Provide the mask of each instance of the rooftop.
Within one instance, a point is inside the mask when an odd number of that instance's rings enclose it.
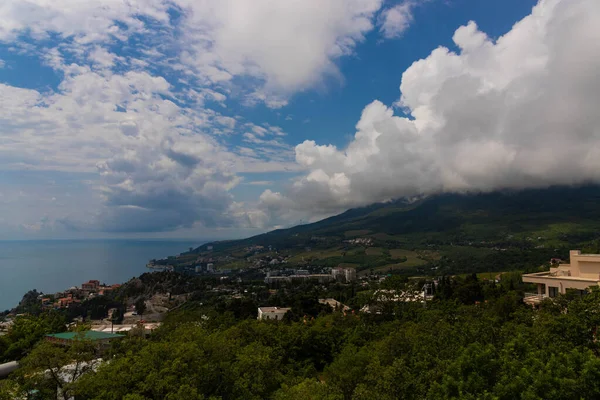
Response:
[[[291,309],[290,308],[272,307],[259,307],[259,308],[263,313],[270,312],[274,313],[275,312],[286,312]]]
[[[63,340],[93,340],[103,340],[119,338],[124,337],[124,335],[115,334],[103,332],[93,331],[85,331],[81,332],[65,332],[53,334],[46,335],[46,337]]]
[[[592,282],[597,283],[600,279],[594,278],[589,278],[578,276],[573,276],[557,274],[556,272],[552,271],[546,271],[542,272],[524,274],[523,277],[528,278],[547,278],[560,280],[583,281]]]

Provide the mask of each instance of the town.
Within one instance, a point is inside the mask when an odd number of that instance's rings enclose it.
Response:
[[[569,262],[553,257],[543,266],[533,266],[529,273],[511,272],[494,273],[479,277],[475,273],[459,276],[411,277],[389,274],[356,274],[356,268],[342,266],[332,267],[288,268],[288,257],[269,257],[260,261],[265,274],[257,278],[255,271],[219,271],[215,266],[219,259],[208,257],[203,261],[207,264],[177,272],[176,267],[153,271],[124,283],[108,285],[94,279],[52,295],[33,292],[26,294],[22,302],[11,312],[3,315],[0,324],[0,340],[10,341],[20,325],[32,318],[47,318],[52,315],[67,317],[64,324],[52,324],[36,339],[69,351],[80,343],[89,343],[91,354],[78,365],[56,366],[62,375],[54,381],[60,393],[65,384],[85,381],[84,374],[71,374],[74,368],[91,371],[104,364],[102,360],[111,352],[130,339],[152,341],[155,333],[165,329],[174,329],[180,319],[191,313],[203,329],[217,329],[230,318],[228,324],[235,324],[249,318],[269,324],[301,324],[308,327],[328,315],[354,322],[356,318],[381,322],[401,315],[435,309],[448,301],[471,307],[487,307],[488,300],[496,304],[498,296],[518,296],[511,308],[523,304],[533,312],[543,309],[556,299],[591,299],[600,289],[600,254],[582,254],[575,250],[570,252]],[[20,370],[22,353],[27,348],[9,347],[0,368],[0,380]]]

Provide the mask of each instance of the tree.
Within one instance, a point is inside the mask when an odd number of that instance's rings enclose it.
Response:
[[[345,400],[351,400],[355,388],[365,377],[364,373],[370,358],[368,349],[365,347],[359,350],[352,346],[347,346],[337,358],[334,362],[329,365],[325,370],[329,383],[340,392]]]
[[[255,305],[250,299],[234,299],[212,292],[198,292],[198,298],[169,313],[161,326],[147,339],[129,336],[113,344],[108,362],[81,374],[87,363],[79,362],[80,367],[72,366],[83,357],[71,347],[50,347],[43,343],[23,360],[25,368],[22,375],[16,373],[0,385],[0,400],[36,388],[48,399],[65,393],[93,400],[207,399],[341,400],[446,399],[595,399],[600,398],[600,347],[597,342],[600,326],[600,287],[581,297],[561,296],[543,303],[538,310],[525,306],[518,292],[472,276],[463,277],[445,277],[438,283],[436,299],[425,304],[414,301],[390,302],[389,314],[320,313],[315,299],[348,293],[352,288],[344,286],[284,286],[276,295],[262,292],[261,303],[291,305],[304,312],[312,310],[316,316],[307,323],[286,318],[287,322],[262,323],[252,318]],[[409,294],[411,288],[419,290],[424,282],[392,279],[386,289]],[[365,304],[370,289],[352,295],[348,304]],[[63,379],[63,374],[51,374],[64,368],[69,372],[79,371],[80,379]],[[18,333],[28,336],[27,325],[22,321]],[[142,298],[137,300],[138,313],[146,308]],[[147,275],[145,283],[157,278]]]
[[[12,400],[20,398],[24,398],[25,393],[22,387],[15,381],[11,379],[0,380],[0,400]]]
[[[138,315],[142,316],[146,310],[146,301],[144,297],[140,297],[135,303],[135,308]]]
[[[111,316],[110,314],[111,322],[114,324],[120,324],[123,322],[124,316],[123,307],[121,306],[114,309]]]
[[[15,313],[26,313],[36,315],[40,313],[42,309],[41,304],[39,297],[43,294],[35,289],[26,293],[15,309]]]
[[[0,351],[4,346],[5,350],[0,356],[0,361],[9,361],[18,360],[25,356],[42,337],[47,334],[61,332],[65,330],[65,317],[56,312],[46,312],[37,317],[33,316],[23,316],[17,317],[6,335],[0,339],[4,344],[0,346]]]
[[[294,386],[289,386],[284,384],[282,388],[275,393],[274,400],[343,400],[342,393],[330,387],[326,384],[313,379],[307,379]]]
[[[69,345],[63,346],[44,341],[35,347],[31,353],[20,362],[20,369],[16,371],[17,379],[27,391],[35,389],[41,393],[43,398],[61,398],[65,400],[71,399],[77,391],[77,380],[87,373],[95,370],[101,361],[96,354],[96,348],[93,342],[81,339],[75,339]]]

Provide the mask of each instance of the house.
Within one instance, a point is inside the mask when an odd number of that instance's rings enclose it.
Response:
[[[578,250],[570,250],[570,264],[559,264],[548,271],[528,274],[524,274],[522,278],[524,283],[532,283],[537,284],[537,293],[533,293],[525,294],[524,302],[533,305],[538,304],[545,298],[551,298],[555,297],[559,294],[565,294],[567,290],[576,290],[583,294],[588,287],[600,285],[600,254],[583,254]]]
[[[9,328],[14,324],[13,320],[7,320],[3,322],[0,322],[0,332],[8,331]],[[0,333],[1,336],[3,334],[1,333]]]
[[[62,308],[67,308],[80,302],[81,301],[73,297],[73,294],[69,293],[66,297],[62,298],[59,298],[55,304],[55,307]]]
[[[258,307],[258,320],[282,320],[284,316],[287,312],[291,310],[291,308],[271,307]]]
[[[93,292],[91,291],[96,291],[100,285],[100,282],[97,280],[91,280],[81,285],[81,289],[84,291]]]
[[[97,287],[99,296],[100,295],[104,295],[113,290],[119,289],[121,285],[117,284],[114,284],[109,286],[107,285],[101,285]]]

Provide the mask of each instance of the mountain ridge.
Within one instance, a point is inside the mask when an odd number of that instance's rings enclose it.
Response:
[[[212,242],[198,247],[193,252],[202,252],[209,246],[218,247],[222,246],[229,247],[240,245],[268,245],[276,237],[298,242],[292,238],[300,236],[305,240],[311,240],[306,236],[345,237],[357,236],[350,231],[365,231],[363,236],[382,234],[394,236],[421,236],[460,235],[474,239],[485,238],[498,240],[504,235],[515,235],[549,229],[558,224],[565,224],[563,233],[567,235],[584,231],[590,232],[596,229],[600,231],[600,185],[585,185],[574,187],[556,186],[544,189],[533,189],[464,194],[448,193],[429,196],[414,202],[407,202],[403,199],[351,209],[339,214],[313,223],[294,226],[289,228],[279,229],[243,239]],[[478,229],[483,227],[477,225],[488,225],[489,229]]]

